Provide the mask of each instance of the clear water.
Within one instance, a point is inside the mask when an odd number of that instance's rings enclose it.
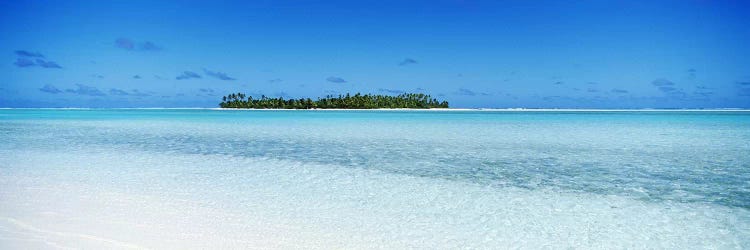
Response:
[[[390,248],[701,248],[750,249],[750,112],[652,112],[336,111],[138,110],[0,110],[0,248]]]

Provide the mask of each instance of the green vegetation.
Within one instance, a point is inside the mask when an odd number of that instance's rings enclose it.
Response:
[[[222,102],[218,105],[222,108],[238,108],[245,109],[249,108],[262,109],[336,109],[367,109],[390,108],[411,108],[418,109],[441,108],[448,108],[448,101],[441,102],[427,95],[418,93],[417,94],[407,93],[396,96],[363,94],[358,93],[354,95],[349,94],[334,96],[329,95],[324,98],[320,98],[313,100],[309,98],[301,99],[290,99],[286,100],[282,97],[276,98],[270,98],[262,95],[260,99],[255,99],[251,96],[247,96],[242,93],[235,93],[222,97]]]

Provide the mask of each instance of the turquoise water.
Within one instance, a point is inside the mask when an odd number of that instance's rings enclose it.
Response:
[[[156,248],[248,247],[275,248],[533,248],[548,247],[603,248],[750,248],[750,112],[736,111],[529,112],[511,111],[260,111],[234,110],[31,110],[0,110],[0,234],[0,246]]]

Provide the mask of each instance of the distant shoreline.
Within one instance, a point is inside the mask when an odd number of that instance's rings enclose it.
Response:
[[[209,108],[195,107],[173,108],[161,108],[157,107],[153,108],[90,108],[71,107],[67,108],[0,108],[0,110],[205,110],[228,111],[386,111],[414,111],[435,112],[446,111],[450,112],[455,111],[472,111],[495,112],[750,112],[750,109],[729,108],[719,109],[627,109],[571,109],[567,108],[563,109],[545,108],[541,109],[531,108],[444,108],[422,109],[402,108],[386,109],[318,109],[257,109],[235,108]]]
[[[667,111],[674,112],[719,112],[746,111],[750,111],[750,109],[536,109],[516,108],[504,109],[482,108],[446,108],[424,109],[399,108],[393,109],[245,109],[223,108],[208,108],[211,110],[222,110],[239,111],[248,110],[261,111],[265,110],[272,111],[293,111],[297,110],[322,111],[414,111],[435,112],[446,111],[450,112],[459,111],[471,111],[494,112],[650,112],[663,112]]]

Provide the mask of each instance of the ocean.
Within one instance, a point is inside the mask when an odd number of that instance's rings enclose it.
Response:
[[[115,248],[215,249],[219,248],[304,249],[429,249],[582,248],[750,249],[750,111],[551,111],[467,110],[454,111],[382,110],[361,111],[339,110],[96,109],[4,109],[0,111],[0,249]]]

